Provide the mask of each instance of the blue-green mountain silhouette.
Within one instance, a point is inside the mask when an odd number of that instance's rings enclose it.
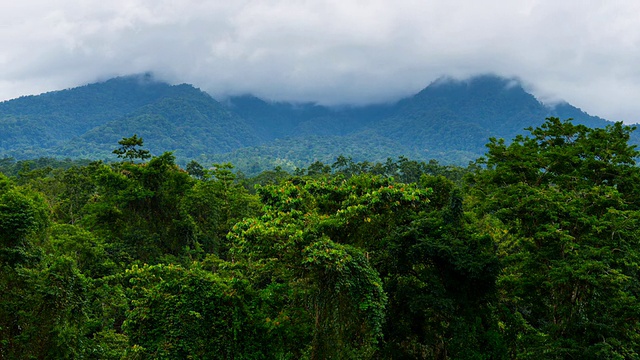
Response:
[[[279,165],[305,166],[314,161],[332,162],[338,155],[350,156],[357,161],[381,161],[402,155],[419,160],[435,159],[445,163],[463,164],[482,155],[489,137],[511,138],[528,127],[540,125],[546,117],[575,118],[574,122],[594,127],[606,126],[612,122],[587,114],[565,102],[548,107],[525,90],[518,81],[490,75],[479,76],[467,80],[439,79],[415,95],[394,103],[354,107],[345,106],[333,108],[310,103],[269,102],[249,95],[231,97],[219,102],[204,92],[188,84],[172,85],[154,80],[153,76],[146,74],[117,78],[76,88],[23,97],[0,103],[0,156],[22,159],[42,156],[103,159],[110,159],[119,139],[136,134],[144,139],[146,148],[156,155],[172,150],[181,163],[194,159],[202,162],[231,161],[250,172]]]

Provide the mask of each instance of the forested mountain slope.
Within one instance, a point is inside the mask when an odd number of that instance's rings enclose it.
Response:
[[[3,155],[24,158],[43,156],[103,158],[109,157],[114,144],[122,138],[136,133],[145,138],[148,148],[154,153],[175,150],[180,157],[193,157],[205,153],[215,153],[226,152],[258,143],[254,131],[240,118],[207,94],[187,84],[173,86],[153,80],[149,74],[117,78],[77,88],[20,98],[0,103],[0,151]]]
[[[436,159],[444,163],[464,164],[484,154],[487,141],[491,137],[510,139],[528,127],[540,125],[546,117],[573,118],[578,122],[593,127],[603,127],[611,122],[591,116],[568,104],[546,106],[524,90],[517,81],[489,75],[463,81],[444,79],[436,81],[417,94],[392,104],[332,108],[308,103],[300,104],[264,101],[250,95],[231,97],[221,102],[188,84],[172,86],[155,80],[149,74],[114,79],[77,88],[26,97],[0,103],[0,155],[22,159],[42,156],[108,159],[117,140],[136,134],[144,138],[146,147],[154,154],[173,150],[179,164],[184,164],[194,158],[203,163],[233,161],[244,171],[257,171],[288,163],[290,168],[304,166],[318,160],[329,162],[342,153],[358,161],[383,161],[387,158],[403,155],[420,160]],[[632,135],[631,143],[639,143],[637,136]]]
[[[445,78],[435,82],[414,96],[400,101],[395,112],[382,121],[373,125],[370,130],[374,133],[397,141],[402,144],[419,152],[421,158],[441,158],[443,154],[458,151],[469,153],[475,157],[485,153],[485,145],[490,137],[510,139],[517,134],[522,134],[525,128],[540,125],[546,117],[555,116],[562,118],[572,117],[575,121],[592,127],[602,127],[611,123],[602,119],[591,116],[568,104],[563,104],[552,108],[543,104],[532,95],[526,92],[517,81],[492,76],[480,76],[463,82]]]
[[[114,79],[77,88],[51,92],[35,96],[28,96],[0,103],[0,152],[18,157],[31,157],[45,155],[59,155],[50,152],[53,148],[113,119],[121,117],[145,105],[163,98],[169,98],[176,95],[176,88],[164,83],[153,81],[149,75],[141,75]]]
[[[525,91],[517,81],[493,76],[480,76],[466,81],[443,79],[435,82],[414,96],[402,100],[395,104],[341,109],[331,109],[306,104],[296,107],[290,104],[278,103],[269,103],[253,97],[232,98],[230,102],[232,109],[248,120],[255,129],[262,132],[264,139],[278,138],[274,141],[264,141],[260,147],[240,149],[232,153],[213,156],[216,161],[230,160],[251,173],[271,163],[280,166],[288,164],[306,165],[317,160],[330,163],[338,154],[347,154],[357,161],[383,161],[388,157],[403,155],[421,160],[436,159],[444,163],[465,164],[483,155],[486,149],[485,145],[490,137],[509,139],[524,132],[525,128],[540,125],[546,117],[555,116],[563,119],[574,118],[574,122],[592,127],[603,127],[612,122],[592,116],[566,103],[547,106]],[[632,143],[639,143],[637,136],[632,134]],[[310,131],[304,126],[314,126],[319,128]]]
[[[54,152],[74,157],[83,156],[95,156],[108,157],[113,149],[113,145],[128,134],[137,134],[145,140],[145,146],[154,154],[160,154],[165,151],[173,151],[176,156],[184,159],[197,157],[203,154],[222,153],[257,144],[258,140],[254,130],[242,119],[205,93],[187,84],[172,86],[176,95],[169,97],[165,97],[141,107],[129,114],[116,118],[90,130],[75,140],[55,149]]]

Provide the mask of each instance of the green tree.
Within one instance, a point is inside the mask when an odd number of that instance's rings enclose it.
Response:
[[[309,166],[307,170],[307,176],[316,177],[329,175],[331,171],[331,167],[328,165],[323,164],[321,161],[316,161],[310,165]]]
[[[260,206],[257,196],[251,194],[241,185],[235,182],[235,176],[232,172],[233,166],[229,164],[213,164],[213,169],[204,172],[203,180],[197,181],[181,200],[181,209],[191,217],[195,224],[199,243],[205,252],[214,254],[226,260],[228,248],[226,238],[227,234],[235,224],[244,218],[259,215]]]
[[[517,136],[509,146],[502,140],[491,139],[485,164],[487,168],[471,178],[474,197],[491,233],[497,234],[505,269],[498,282],[501,298],[501,314],[506,337],[510,340],[511,358],[596,359],[637,358],[640,332],[638,292],[640,288],[637,267],[640,247],[638,193],[640,170],[634,162],[640,153],[627,143],[633,128],[617,123],[602,129],[592,129],[550,117],[540,128],[530,129],[531,136]]]
[[[69,358],[78,357],[83,348],[84,326],[83,322],[86,291],[86,279],[78,270],[74,261],[67,256],[56,256],[46,253],[50,247],[47,236],[47,230],[50,224],[48,208],[42,196],[30,189],[14,186],[0,173],[0,358]]]
[[[248,281],[238,277],[222,277],[195,265],[189,268],[172,265],[159,264],[151,266],[133,267],[127,271],[126,276],[132,285],[128,291],[132,306],[127,312],[123,328],[129,339],[133,355],[157,359],[219,358],[228,359],[263,359],[269,352],[269,344],[263,342],[266,330],[261,322],[256,320],[251,303],[251,291]]]
[[[4,175],[0,174],[0,262],[12,266],[26,262],[30,259],[31,250],[43,237],[43,232],[49,224],[49,214],[42,196],[36,192],[14,186]]]
[[[195,160],[191,160],[186,166],[186,170],[189,174],[197,179],[203,179],[205,175],[205,171],[202,165],[196,161]]]
[[[87,215],[83,219],[82,224],[98,235],[119,246],[118,255],[124,263],[136,259],[146,262],[157,262],[164,256],[173,257],[185,255],[185,249],[192,249],[197,246],[196,231],[194,222],[181,206],[181,202],[193,185],[194,179],[176,165],[174,156],[169,152],[154,158],[145,164],[123,163],[111,167],[104,164],[96,170],[97,188],[95,199],[86,207]]]
[[[151,156],[148,150],[140,149],[143,145],[143,139],[135,134],[133,136],[128,138],[124,138],[117,143],[122,146],[112,151],[112,153],[117,155],[118,158],[122,158],[125,161],[133,162],[136,159],[144,160],[150,158]]]
[[[264,313],[269,314],[269,323],[278,322],[274,329],[279,335],[273,345],[283,349],[280,353],[288,353],[297,358],[305,356],[312,359],[335,358],[372,358],[380,337],[386,299],[380,278],[369,262],[365,251],[342,241],[346,240],[323,231],[324,221],[330,221],[322,211],[331,211],[321,207],[313,193],[334,186],[317,181],[296,179],[278,186],[269,186],[258,190],[265,207],[265,214],[258,219],[248,219],[236,225],[228,237],[232,242],[231,261],[245,265],[246,272],[261,294],[278,299],[265,303]],[[340,207],[330,210],[339,211]]]
[[[50,231],[49,239],[52,256],[67,257],[72,258],[78,269],[85,277],[92,278],[100,278],[111,274],[116,271],[116,267],[109,255],[109,247],[105,246],[104,241],[85,229],[75,225],[65,224],[52,224]]]

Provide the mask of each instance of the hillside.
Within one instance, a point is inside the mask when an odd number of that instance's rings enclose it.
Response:
[[[121,117],[145,105],[161,99],[175,96],[175,88],[167,84],[153,81],[149,75],[142,75],[115,79],[71,89],[47,93],[36,96],[27,96],[0,103],[0,150],[3,154],[21,158],[48,155],[62,155],[53,151],[54,147],[61,145],[113,119]]]
[[[464,164],[484,154],[489,137],[511,138],[528,127],[540,125],[546,117],[574,118],[575,122],[594,127],[605,126],[611,122],[587,114],[565,102],[550,108],[540,102],[516,81],[488,75],[461,81],[449,79],[438,80],[415,95],[393,104],[332,108],[309,103],[301,104],[265,101],[249,95],[232,97],[220,102],[189,84],[171,85],[154,80],[149,74],[117,78],[76,88],[20,98],[0,103],[0,156],[22,159],[42,156],[103,159],[112,158],[111,151],[121,138],[137,134],[145,139],[145,146],[155,155],[172,150],[180,164],[195,159],[203,163],[231,161],[250,172],[284,164],[290,167],[303,166],[318,160],[328,162],[342,154],[351,156],[357,161],[383,161],[388,157],[403,155],[420,160],[436,159],[445,163]],[[631,142],[639,143],[635,135]]]
[[[57,153],[72,157],[85,156],[95,156],[108,157],[116,144],[123,137],[136,133],[144,139],[146,148],[158,155],[166,151],[173,151],[176,156],[183,159],[195,158],[203,154],[222,153],[257,144],[258,140],[253,129],[241,118],[216,101],[207,94],[188,85],[172,86],[176,94],[145,105],[126,115],[112,119],[90,130],[63,146],[53,149]]]
[[[373,133],[395,140],[402,144],[419,152],[421,158],[438,157],[454,151],[461,151],[481,156],[485,151],[485,145],[490,137],[510,139],[517,134],[522,134],[525,128],[542,124],[547,116],[555,116],[564,119],[571,117],[578,123],[583,123],[592,127],[602,127],[611,122],[591,116],[567,104],[551,108],[541,103],[532,95],[526,92],[520,84],[511,80],[492,76],[481,76],[465,81],[442,79],[432,84],[414,96],[400,101],[394,114],[369,128]]]
[[[212,158],[217,161],[228,159],[250,173],[271,163],[277,165],[308,164],[313,161],[331,162],[338,154],[347,154],[357,161],[383,161],[387,158],[402,155],[421,160],[436,159],[444,163],[463,165],[483,155],[490,137],[510,139],[517,134],[526,133],[525,128],[542,124],[547,117],[554,116],[564,119],[573,118],[575,123],[580,123],[592,127],[603,127],[612,122],[592,116],[564,102],[553,107],[545,106],[515,81],[494,76],[481,76],[465,81],[440,79],[413,96],[402,100],[395,104],[342,109],[332,109],[306,104],[296,106],[280,103],[271,104],[252,97],[235,98],[230,101],[231,108],[249,121],[255,129],[262,131],[270,141],[265,141],[261,146],[248,149],[240,149],[230,154],[217,155]],[[306,131],[305,126],[321,127],[313,131]],[[631,141],[640,144],[637,134]]]

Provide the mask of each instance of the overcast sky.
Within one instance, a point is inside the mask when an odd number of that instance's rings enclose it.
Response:
[[[218,98],[227,94],[251,93],[270,100],[313,101],[325,104],[358,104],[389,101],[415,93],[442,75],[464,77],[484,73],[520,78],[537,97],[544,101],[563,99],[593,115],[630,123],[640,122],[640,1],[634,0],[521,0],[421,0],[264,0],[258,1],[224,0],[23,0],[4,1],[0,8],[0,100],[77,86],[115,76],[151,71],[161,79],[173,83],[191,83]]]

